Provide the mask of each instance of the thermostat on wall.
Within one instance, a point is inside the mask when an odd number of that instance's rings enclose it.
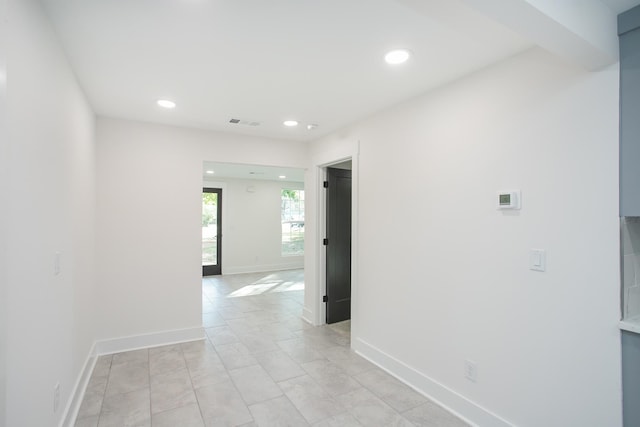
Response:
[[[519,190],[515,191],[502,191],[497,194],[497,209],[520,209],[520,204],[521,194]]]

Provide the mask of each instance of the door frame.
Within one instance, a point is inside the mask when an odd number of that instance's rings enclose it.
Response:
[[[202,189],[202,193],[218,193],[217,214],[217,252],[216,250],[217,258],[217,264],[210,266],[202,266],[202,275],[203,277],[222,274],[222,252],[223,224],[223,207],[224,209],[223,196],[224,193],[223,188],[216,186],[206,186],[206,182]]]
[[[358,234],[359,160],[359,141],[348,145],[342,155],[336,155],[316,163],[315,185],[316,195],[316,233],[315,244],[317,249],[315,263],[315,294],[312,298],[315,311],[312,316],[304,316],[315,325],[326,325],[326,307],[322,297],[326,294],[326,251],[321,241],[326,237],[326,193],[323,187],[323,183],[327,177],[327,168],[345,161],[352,160],[352,224],[351,271],[351,335],[352,339],[357,336],[358,324],[358,279],[359,275],[358,264]]]

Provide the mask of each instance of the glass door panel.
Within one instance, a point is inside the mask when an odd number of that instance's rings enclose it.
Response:
[[[202,195],[202,256],[203,276],[221,274],[221,202],[222,190],[215,188],[204,188]]]

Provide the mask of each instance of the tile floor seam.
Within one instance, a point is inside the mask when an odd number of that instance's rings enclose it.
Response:
[[[301,412],[295,403],[291,401],[291,400],[283,391],[282,395],[268,400],[272,400],[279,399],[283,397],[286,398],[299,415],[304,419],[307,424],[307,425],[311,426],[311,424]],[[265,402],[260,402],[263,403]]]
[[[191,372],[187,363],[187,371],[189,378],[190,383],[195,396],[197,406],[204,425],[206,425],[205,417],[202,411],[202,410],[196,389],[193,380]],[[184,350],[181,346],[182,352],[184,358]],[[208,341],[208,338],[206,338],[202,341]],[[186,362],[186,356],[185,358],[185,364]]]
[[[287,379],[281,380],[279,381],[272,377],[271,377],[273,381],[277,384],[280,382],[281,382],[293,379],[303,377],[301,376],[309,375],[305,372],[302,374],[291,377],[285,378]]]
[[[102,417],[103,409],[104,405],[104,401],[106,397],[106,392],[108,388],[111,377],[111,370],[113,362],[113,357],[111,354],[111,358],[109,363],[109,367],[107,375],[107,381],[105,387],[105,389],[103,393],[100,406],[100,410],[98,414],[98,421],[96,424],[98,427],[100,424],[100,420]],[[93,369],[95,370],[95,364]],[[102,356],[97,356],[98,358]],[[85,395],[84,397],[83,395],[83,401],[84,399]],[[93,377],[93,373],[92,371],[92,375]]]
[[[249,408],[250,406],[247,402],[245,398],[240,391],[238,387],[231,374],[231,370],[225,367],[229,376],[231,383],[238,393],[238,394],[243,401],[246,407]],[[254,365],[249,365],[252,366],[256,366]],[[243,369],[241,368],[236,368],[239,369]],[[255,403],[259,403],[261,402],[257,402]],[[242,367],[245,368],[247,367]],[[253,414],[252,417],[253,419]]]
[[[98,416],[102,413],[102,409],[104,404],[104,399],[106,394],[106,390],[108,385],[109,378],[109,374],[111,369],[111,361],[109,364],[109,368],[107,376],[107,380],[102,395],[100,402],[100,408],[98,412]]]

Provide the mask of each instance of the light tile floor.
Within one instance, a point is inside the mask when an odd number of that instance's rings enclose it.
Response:
[[[350,326],[348,321],[328,326],[314,327],[301,320],[304,282],[301,269],[283,272],[209,277],[203,279],[203,322],[207,335],[206,340],[102,356],[98,359],[83,400],[76,423],[76,427],[138,426],[169,427],[214,426],[297,426],[335,427],[342,426],[467,426],[463,422],[350,350]]]

